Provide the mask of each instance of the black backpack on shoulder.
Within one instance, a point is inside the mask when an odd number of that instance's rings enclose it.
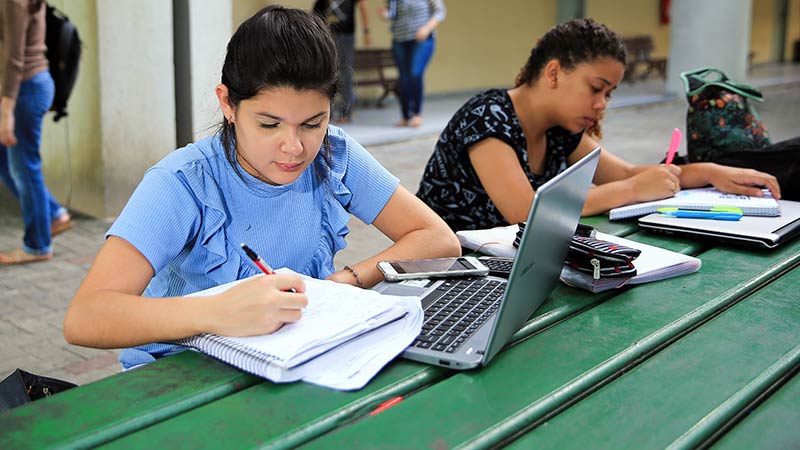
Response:
[[[82,44],[77,29],[67,16],[48,4],[46,14],[46,34],[45,41],[47,48],[47,58],[49,62],[49,69],[55,85],[55,96],[50,110],[55,111],[54,122],[67,115],[67,103],[77,78]]]

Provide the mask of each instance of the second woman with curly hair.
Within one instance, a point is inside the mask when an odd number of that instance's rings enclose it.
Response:
[[[577,19],[555,26],[537,42],[511,89],[492,89],[474,96],[456,112],[442,133],[425,170],[417,195],[435,211],[455,230],[490,228],[526,220],[536,189],[598,146],[596,139],[600,137],[599,121],[624,73],[626,54],[621,38],[605,26],[590,19]],[[673,196],[681,188],[698,187],[711,184],[721,191],[750,195],[761,195],[760,185],[769,188],[777,199],[781,195],[775,177],[760,172],[705,163],[688,164],[683,166],[667,165],[633,166],[603,149],[598,167],[583,211],[583,215],[594,215],[622,205]]]

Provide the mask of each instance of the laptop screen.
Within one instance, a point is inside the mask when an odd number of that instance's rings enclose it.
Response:
[[[501,349],[548,297],[557,283],[570,242],[579,221],[586,197],[592,182],[600,154],[599,147],[537,189],[509,278],[504,300],[494,325],[482,364],[486,365]]]

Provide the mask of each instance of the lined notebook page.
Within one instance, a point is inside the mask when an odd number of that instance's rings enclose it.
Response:
[[[683,189],[673,197],[656,201],[634,204],[612,209],[609,214],[610,221],[641,216],[652,213],[663,207],[675,207],[684,209],[707,210],[717,206],[729,206],[741,208],[744,215],[755,216],[780,216],[780,205],[771,195],[768,190],[764,190],[765,197],[757,197],[722,193],[713,188]]]
[[[196,347],[224,360],[233,359],[225,353],[240,352],[282,367],[291,367],[351,338],[405,314],[405,310],[395,308],[396,302],[394,297],[383,295],[375,291],[356,288],[338,283],[304,277],[309,303],[300,321],[285,325],[279,330],[270,334],[248,337],[234,337],[203,334],[182,340],[178,343]],[[244,280],[240,280],[194,294],[199,295],[212,295],[230,288]]]

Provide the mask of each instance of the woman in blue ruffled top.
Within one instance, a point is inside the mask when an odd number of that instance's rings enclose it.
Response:
[[[119,358],[126,369],[183,349],[159,343],[204,332],[240,336],[270,333],[289,322],[297,321],[307,300],[302,279],[291,275],[256,277],[216,296],[190,298],[183,295],[261,273],[239,245],[245,243],[274,267],[287,267],[299,273],[369,288],[383,278],[375,264],[379,261],[460,255],[459,242],[442,219],[407,190],[360,145],[340,129],[329,125],[330,103],[336,92],[338,69],[335,44],[325,23],[307,12],[270,5],[240,25],[228,44],[221,82],[215,89],[224,118],[217,134],[173,152],[149,170],[106,235],[107,240],[75,296],[64,320],[64,334],[69,343],[100,348],[136,347],[124,350]],[[395,243],[374,257],[337,271],[334,267],[334,254],[345,247],[350,214],[376,227]]]

